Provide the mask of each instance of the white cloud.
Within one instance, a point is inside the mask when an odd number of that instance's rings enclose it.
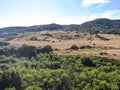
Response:
[[[111,18],[112,19],[116,18],[120,18],[120,10],[107,10],[103,12],[102,15],[103,16],[107,18]]]
[[[67,23],[70,23],[75,24],[79,24],[84,23],[84,22],[93,20],[98,18],[102,18],[115,19],[120,19],[120,10],[106,10],[100,13],[94,14],[93,14],[86,16],[81,16],[72,18],[74,19],[69,18],[70,20],[71,21]],[[74,23],[72,23],[72,22],[73,22]]]
[[[97,18],[102,18],[115,19],[120,19],[120,10],[106,10],[102,12],[98,14],[99,13],[95,14],[92,14],[88,16],[82,16],[80,17],[82,22],[84,22],[96,19]]]
[[[94,4],[102,4],[109,3],[109,0],[82,0],[82,7],[86,7],[90,6]]]

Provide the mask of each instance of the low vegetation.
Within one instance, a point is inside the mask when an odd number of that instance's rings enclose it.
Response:
[[[29,58],[31,56],[23,57],[16,57],[17,55],[12,56],[8,56],[4,55],[0,56],[0,90],[89,90],[118,90],[120,89],[119,84],[120,86],[120,69],[119,64],[120,66],[120,61],[118,60],[113,60],[104,58],[79,56],[68,56],[60,55],[48,54],[44,54],[40,53],[35,55],[37,56]],[[19,50],[23,49],[26,51],[28,50],[28,47],[24,46],[24,48],[23,47]],[[32,51],[33,49],[33,47],[29,48],[29,50]]]
[[[53,51],[52,47],[50,46],[44,46],[43,48],[39,47],[37,48],[34,46],[32,46],[26,45],[25,44],[23,45],[22,46],[17,48],[13,47],[9,47],[0,49],[0,55],[10,56],[23,57],[29,57],[27,58],[35,57],[37,54],[42,53],[49,53]]]
[[[70,49],[77,50],[79,49],[77,45],[72,45],[70,48]]]
[[[44,37],[44,35],[47,36],[53,36],[53,35],[49,33],[42,34]]]
[[[34,36],[29,39],[32,41],[38,41],[38,38]]]
[[[0,41],[0,46],[7,46],[11,44],[8,42]]]
[[[83,45],[85,46],[80,46],[80,49],[89,49],[94,48],[92,46],[88,45]]]
[[[103,55],[108,55],[108,53],[106,52],[101,52],[98,54]]]
[[[59,25],[55,24],[43,25],[31,26],[31,27],[7,28],[1,29],[1,40],[3,40],[0,44],[0,90],[120,90],[120,60],[106,58],[106,56],[111,56],[119,58],[119,41],[113,40],[112,36],[107,36],[103,37],[102,35],[103,33],[112,34],[120,34],[120,20],[98,19],[92,21],[84,23],[81,25]],[[60,30],[58,31],[64,30],[65,33],[48,33],[42,34],[44,33],[37,33],[37,32],[43,30]],[[91,51],[95,51],[94,54],[102,57],[86,56],[79,56],[82,55],[86,55],[86,53],[91,54]],[[52,50],[62,52],[62,55],[56,54]],[[17,34],[12,34],[13,32],[17,32],[18,28],[21,33]],[[40,41],[35,43],[33,47],[32,41]],[[70,55],[72,51],[75,52],[75,55]],[[3,34],[9,30],[10,34]],[[38,34],[31,35],[34,34],[29,32],[35,32]],[[85,52],[78,55],[77,52]],[[116,47],[117,52],[115,51],[111,53]],[[116,46],[113,48],[107,48],[112,46]],[[18,43],[14,43],[16,39]],[[111,44],[116,41],[118,43]],[[40,47],[36,47],[38,43]],[[118,39],[118,36],[113,39]],[[5,39],[7,42],[3,42]],[[16,48],[14,45],[18,45]],[[105,46],[109,44],[111,46]],[[79,51],[73,51],[77,49]],[[104,51],[108,49],[110,51]],[[84,40],[86,42],[81,42]],[[76,44],[77,45],[73,45],[73,43]],[[10,46],[10,44],[13,45],[14,46]],[[63,55],[63,53],[66,54],[67,55]],[[23,43],[27,44],[22,45]],[[41,42],[43,45],[42,47]]]
[[[105,37],[99,36],[101,35],[97,35],[95,36],[102,40],[107,41],[111,40],[110,39]]]

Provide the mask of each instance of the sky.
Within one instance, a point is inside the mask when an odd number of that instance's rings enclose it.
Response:
[[[60,24],[79,24],[83,23],[87,21],[93,20],[97,18],[103,18],[116,19],[120,19],[120,0],[0,0],[0,28],[4,27],[15,26],[27,26],[45,24],[55,23]]]

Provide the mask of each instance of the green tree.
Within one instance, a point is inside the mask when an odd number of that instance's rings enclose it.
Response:
[[[86,66],[95,66],[95,65],[89,57],[83,57],[82,60],[82,64]]]

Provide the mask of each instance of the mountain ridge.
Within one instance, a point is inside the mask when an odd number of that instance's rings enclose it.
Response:
[[[29,32],[34,31],[32,32],[47,30],[59,30],[57,29],[62,30],[73,30],[82,31],[86,31],[92,33],[96,33],[100,32],[101,33],[116,34],[120,34],[120,21],[119,19],[113,20],[105,18],[100,18],[96,19],[93,19],[95,20],[84,22],[86,23],[79,24],[63,25],[57,24],[55,23],[43,25],[35,25],[27,27],[23,27],[19,26],[15,27],[10,27],[0,28],[0,33],[6,32],[11,33],[21,31],[31,31]]]
[[[114,34],[120,34],[120,20],[114,20],[103,18],[99,19],[97,19],[90,21],[84,23],[80,25],[79,29],[83,31],[87,31],[93,33],[99,32],[103,33]]]

